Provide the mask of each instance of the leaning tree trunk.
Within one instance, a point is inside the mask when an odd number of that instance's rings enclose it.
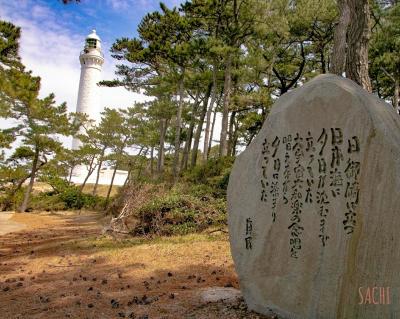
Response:
[[[96,178],[95,184],[92,193],[92,195],[96,195],[98,185],[99,181],[100,174],[104,156],[105,148],[103,148],[102,151],[98,166],[98,168]]]
[[[198,152],[198,149],[200,141],[202,129],[205,117],[207,112],[208,102],[210,97],[212,85],[213,85],[211,81],[208,87],[203,101],[203,106],[201,112],[200,117],[194,136],[194,140],[192,152],[191,162],[191,166],[192,168],[196,165]]]
[[[213,77],[212,86],[211,99],[210,103],[208,107],[206,118],[206,124],[204,140],[203,155],[203,163],[207,162],[209,152],[208,143],[210,136],[211,121],[211,117],[213,106],[216,100],[217,94],[217,69],[216,64],[214,61],[213,68]]]
[[[165,151],[165,138],[167,130],[168,123],[168,119],[161,119],[160,122],[160,135],[159,148],[157,166],[157,173],[160,174],[162,173],[164,169]]]
[[[232,58],[230,54],[226,59],[225,68],[224,91],[223,107],[222,114],[222,121],[220,139],[220,148],[219,153],[220,157],[227,156],[228,152],[228,144],[227,137],[228,131],[229,109],[231,90],[231,86],[232,78],[231,74],[232,62]]]
[[[30,181],[27,188],[25,192],[24,199],[19,209],[19,212],[25,212],[27,208],[29,201],[30,195],[33,188],[34,183],[37,170],[37,166],[39,158],[39,149],[40,148],[36,147],[35,150],[34,158],[33,159],[31,172]]]
[[[191,119],[190,125],[188,131],[187,138],[185,144],[183,156],[181,164],[181,170],[186,170],[188,166],[188,162],[189,156],[190,151],[193,137],[193,134],[195,122],[195,116],[193,115]]]
[[[176,124],[175,141],[174,145],[175,149],[173,164],[173,172],[174,180],[177,180],[179,173],[179,164],[180,142],[181,131],[182,115],[183,104],[184,86],[184,77],[185,69],[181,67],[181,74],[179,82],[179,93],[178,91],[179,98],[177,114],[176,119]]]
[[[372,91],[371,81],[370,80],[368,70],[368,47],[370,36],[370,13],[368,0],[347,0],[350,8],[350,21],[347,36],[347,46],[348,44],[346,60],[346,77],[352,80],[361,86],[366,90],[370,92]]]
[[[85,178],[83,182],[80,187],[80,193],[82,193],[87,181],[95,169],[96,168],[96,164],[94,164],[95,158],[95,156],[93,156],[89,165],[88,173]]]
[[[330,74],[331,73],[341,76],[345,70],[346,52],[346,39],[347,31],[350,20],[350,9],[348,4],[348,0],[338,0],[339,18],[338,22],[335,28],[334,35],[334,40],[331,58]]]
[[[135,166],[136,165],[136,161],[137,159],[141,154],[144,148],[142,145],[138,153],[134,159],[131,163],[128,171],[127,176],[124,182],[124,187],[130,183],[131,176]]]
[[[116,161],[112,176],[108,190],[105,203],[104,210],[106,210],[108,208],[109,200],[113,185],[116,173],[118,166],[118,161]]]
[[[196,94],[195,100],[193,106],[192,112],[190,120],[190,123],[187,136],[185,143],[183,156],[181,164],[181,170],[186,170],[188,166],[189,155],[190,153],[192,142],[195,123],[196,119],[196,115],[198,111],[199,103],[200,105],[199,98],[199,94]]]
[[[208,150],[207,157],[209,157],[211,148],[212,146],[213,137],[215,125],[217,112],[217,108],[215,105],[215,108],[213,112],[213,118],[211,128],[211,132],[210,137],[208,143]]]

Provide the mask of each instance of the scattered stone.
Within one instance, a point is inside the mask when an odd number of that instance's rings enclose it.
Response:
[[[108,283],[107,279],[103,279],[101,283],[102,284],[104,285]]]
[[[91,303],[89,303],[88,306],[88,308],[93,308],[95,306]]]
[[[118,308],[119,306],[119,302],[116,300],[112,299],[111,302],[112,308]]]
[[[174,275],[170,272],[169,271],[167,275],[169,276],[167,277],[172,277]]]
[[[3,288],[3,292],[6,292],[10,290],[10,288],[11,287],[7,286]]]
[[[239,301],[242,296],[240,290],[234,288],[212,287],[210,288],[206,288],[201,291],[200,296],[201,300],[205,303],[214,302],[219,302],[221,301],[227,303],[233,303]]]
[[[48,303],[50,300],[50,298],[48,297],[39,296],[39,300],[43,303]]]

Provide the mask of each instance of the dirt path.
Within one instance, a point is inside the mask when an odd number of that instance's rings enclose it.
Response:
[[[50,216],[27,214],[13,216],[13,222],[26,225],[26,229],[0,236],[0,296],[1,318],[133,318],[149,319],[158,318],[262,318],[255,314],[248,312],[243,302],[226,303],[222,302],[210,303],[201,302],[200,293],[210,287],[239,287],[229,251],[229,245],[225,235],[190,235],[181,237],[161,238],[150,240],[134,238],[117,241],[101,235],[101,226],[97,215],[88,213],[80,215],[71,212],[56,216]]]
[[[12,232],[24,229],[25,225],[14,221],[11,219],[13,215],[13,213],[9,212],[0,212],[0,236]]]

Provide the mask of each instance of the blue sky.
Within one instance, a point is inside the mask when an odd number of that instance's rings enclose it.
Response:
[[[56,96],[56,100],[60,103],[66,101],[70,111],[75,111],[80,71],[79,54],[83,47],[85,37],[95,28],[102,40],[105,57],[105,62],[102,75],[103,79],[110,79],[114,78],[115,62],[110,56],[109,49],[116,38],[137,36],[137,26],[145,14],[159,9],[159,1],[155,0],[83,0],[79,3],[62,4],[61,0],[0,0],[0,19],[12,22],[22,28],[21,49],[22,62],[35,74],[42,78],[42,97],[53,92]],[[101,88],[100,92],[101,102],[100,109],[106,107],[125,107],[131,105],[135,101],[142,101],[145,97],[129,92],[122,88]],[[164,2],[168,7],[178,6],[182,0],[165,0]]]

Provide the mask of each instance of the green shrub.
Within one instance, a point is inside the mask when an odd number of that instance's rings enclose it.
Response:
[[[226,225],[226,203],[224,198],[216,198],[213,194],[213,190],[210,186],[202,185],[192,185],[184,183],[176,185],[161,196],[149,199],[140,206],[137,211],[133,212],[136,222],[132,233],[136,235],[180,235],[195,232],[200,232],[212,226],[219,226]]]
[[[67,209],[83,209],[81,208],[94,209],[99,208],[105,201],[98,196],[82,193],[77,186],[70,186],[63,191],[63,192],[59,194],[61,200],[64,202]]]
[[[57,194],[54,192],[43,192],[36,195],[32,195],[28,209],[29,211],[34,210],[53,211],[64,210],[67,208],[65,202],[62,201],[59,194]]]
[[[197,166],[188,172],[186,173],[185,177],[186,181],[194,183],[210,184],[211,185],[215,184],[215,178],[219,176],[224,175],[229,172],[233,164],[234,158],[230,157],[222,157],[224,158],[209,159],[205,164]]]

